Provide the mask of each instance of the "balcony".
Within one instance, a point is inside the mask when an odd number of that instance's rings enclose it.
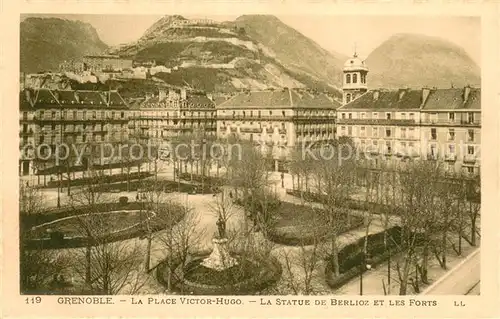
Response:
[[[468,154],[464,156],[463,161],[465,163],[470,163],[472,164],[476,162],[477,160],[476,156],[472,154]]]
[[[423,119],[421,123],[423,125],[433,125],[454,126],[480,126],[482,121],[478,118],[477,118],[473,120],[474,121],[455,119],[456,120],[442,119]]]
[[[260,128],[240,128],[240,132],[245,133],[261,133],[262,131],[262,129]]]
[[[445,161],[456,161],[457,156],[453,152],[453,154],[448,153],[450,154],[445,154]]]
[[[30,129],[26,131],[20,131],[19,134],[21,136],[32,136],[34,134],[32,129]]]
[[[427,154],[427,160],[429,160],[436,161],[438,157],[437,158],[437,154],[431,153],[429,154]]]
[[[336,123],[339,124],[348,124],[363,125],[361,124],[370,125],[415,125],[418,123],[414,120],[408,119],[337,119]]]

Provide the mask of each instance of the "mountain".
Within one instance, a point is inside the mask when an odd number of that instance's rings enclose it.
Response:
[[[154,61],[158,64],[171,68],[172,72],[155,74],[154,77],[171,85],[184,85],[207,91],[221,91],[225,92],[246,89],[254,90],[269,88],[292,87],[302,88],[307,86],[319,90],[326,90],[338,95],[338,82],[334,79],[341,79],[338,67],[343,61],[338,61],[332,55],[304,36],[272,16],[244,16],[230,22],[219,22],[202,19],[188,20],[181,16],[175,15],[164,17],[152,25],[137,41],[124,46],[109,49],[107,53],[128,56],[139,62]],[[258,24],[268,21],[264,27]]]
[[[101,41],[96,31],[90,24],[79,21],[73,21],[55,18],[43,18],[31,17],[22,21],[20,25],[20,71],[28,73],[35,73],[43,71],[57,71],[59,68],[59,64],[67,60],[80,59],[87,54],[98,54],[107,49],[107,45]]]
[[[467,54],[462,48],[446,40],[429,36],[410,34],[397,34],[388,39],[376,48],[365,61],[369,69],[368,84],[370,88],[389,88],[412,87],[420,88],[424,86],[437,87],[464,86],[468,84],[475,85],[480,85],[480,68]]]
[[[289,69],[295,72],[308,74],[316,78],[336,86],[341,86],[342,70],[344,62],[349,58],[342,54],[324,49],[312,40],[284,23],[274,16],[268,15],[243,15],[236,19],[235,24],[239,27],[243,27],[251,38],[257,41],[273,51],[280,62]]]

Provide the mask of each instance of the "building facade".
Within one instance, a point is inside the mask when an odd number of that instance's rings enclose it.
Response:
[[[128,105],[116,91],[109,91],[105,92],[39,89],[25,89],[20,95],[20,128],[19,132],[21,156],[19,162],[19,175],[27,175],[49,169],[55,165],[55,160],[56,145],[63,143],[75,145],[80,151],[85,144],[95,145],[107,142],[116,142],[128,139]],[[35,156],[44,161],[34,161]],[[38,166],[42,163],[43,167]]]
[[[83,57],[83,62],[84,70],[95,72],[108,71],[120,71],[126,69],[131,69],[133,66],[133,60],[120,57],[121,56],[109,55],[88,55]]]
[[[352,138],[360,154],[371,154],[370,158],[364,155],[363,159],[373,162],[384,161],[395,164],[410,158],[418,158],[443,161],[447,170],[456,172],[479,173],[479,168],[481,116],[480,89],[471,87],[443,89],[434,88],[385,90],[379,89],[368,91],[366,77],[368,70],[367,65],[355,57],[346,62],[344,70],[343,106],[337,110],[337,136],[348,136]]]
[[[306,145],[316,142],[327,141],[335,139],[335,122],[336,110],[341,104],[329,96],[308,90],[284,89],[240,93],[217,106],[217,135],[222,138],[226,138],[233,134],[250,141],[261,147],[262,151],[272,155],[274,162],[274,170],[283,169],[283,165],[290,159],[290,152],[298,145]]]
[[[148,96],[144,99],[137,100],[131,106],[131,121],[129,126],[132,133],[144,142],[149,141],[158,145],[170,141],[175,137],[184,134],[198,132],[203,132],[208,135],[215,136],[216,132],[216,116],[215,103],[205,94],[189,93],[185,90],[164,89],[160,89],[158,95],[152,96]]]

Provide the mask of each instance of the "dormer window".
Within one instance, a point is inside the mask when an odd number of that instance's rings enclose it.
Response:
[[[353,83],[357,83],[357,74],[353,74]]]
[[[352,75],[348,74],[346,76],[346,83],[349,84],[351,83],[351,76]]]

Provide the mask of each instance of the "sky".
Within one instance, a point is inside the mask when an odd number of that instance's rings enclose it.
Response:
[[[481,21],[478,17],[410,16],[372,16],[312,15],[308,16],[288,15],[281,16],[277,15],[279,19],[316,42],[325,49],[348,55],[352,55],[355,46],[360,57],[365,58],[378,46],[393,35],[399,33],[412,33],[433,36],[446,39],[462,47],[479,66],[481,59]],[[112,46],[137,40],[153,23],[160,19],[162,15],[86,15],[50,15],[56,17],[87,22],[93,25],[97,31],[102,41]],[[231,16],[223,15],[214,16],[186,15],[185,18],[205,18],[220,21],[230,21],[236,19],[238,15]]]

